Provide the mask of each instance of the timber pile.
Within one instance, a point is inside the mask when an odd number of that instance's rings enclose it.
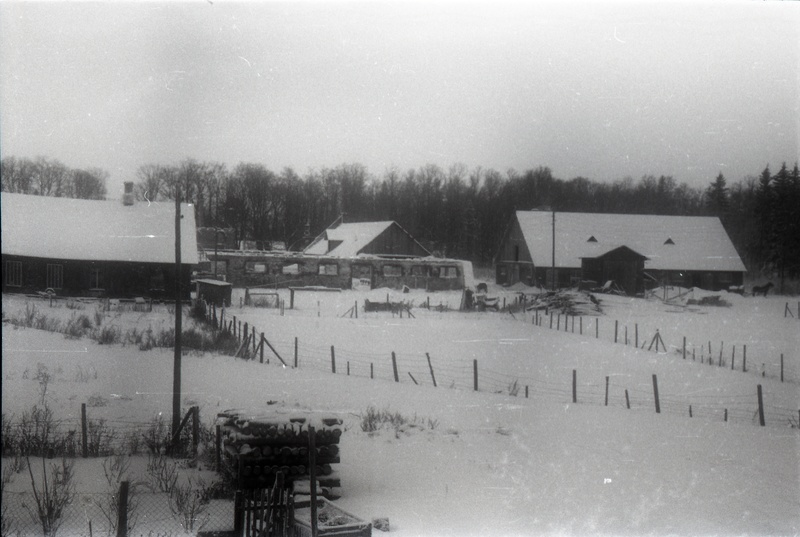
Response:
[[[385,302],[374,302],[366,299],[364,305],[363,311],[368,312],[377,312],[388,311],[394,314],[398,314],[405,311],[411,315],[411,306],[404,302],[389,302],[388,300]]]
[[[584,291],[570,290],[561,290],[557,291],[550,291],[537,295],[526,308],[527,311],[538,310],[554,311],[558,313],[575,316],[596,315],[600,315],[602,311],[599,300],[592,294]]]
[[[238,411],[227,411],[218,414],[224,453],[235,469],[239,487],[243,489],[266,488],[272,485],[278,472],[282,473],[288,482],[305,481],[309,479],[309,427],[315,427],[315,471],[320,487],[340,487],[340,480],[331,465],[340,463],[338,442],[342,432],[340,418],[304,415],[274,414],[259,416],[248,415]]]

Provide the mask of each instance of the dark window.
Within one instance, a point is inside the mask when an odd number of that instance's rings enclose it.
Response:
[[[17,287],[21,287],[22,283],[22,262],[16,261],[6,261],[5,280],[5,284],[8,286]]]
[[[439,278],[452,279],[458,277],[458,271],[457,267],[453,266],[444,266],[439,268]]]
[[[339,268],[337,264],[331,263],[321,263],[318,268],[318,275],[326,275],[337,276],[339,273]]]
[[[263,262],[249,261],[245,263],[245,272],[250,273],[267,273],[267,264]]]
[[[288,263],[283,265],[282,270],[282,274],[296,275],[300,274],[303,268],[303,263]]]
[[[92,289],[100,289],[103,287],[102,280],[102,270],[98,268],[91,268],[90,271],[90,278],[89,287]]]
[[[382,269],[384,277],[402,277],[403,273],[402,267],[399,265],[384,265]]]
[[[47,288],[56,289],[63,289],[63,265],[59,264],[47,264],[46,285]]]
[[[411,275],[418,277],[428,277],[428,267],[423,265],[415,265],[411,267]]]

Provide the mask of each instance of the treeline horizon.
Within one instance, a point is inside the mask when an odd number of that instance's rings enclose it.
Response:
[[[609,183],[578,177],[566,180],[554,177],[548,167],[502,173],[495,170],[456,164],[445,169],[433,164],[403,171],[395,168],[375,176],[359,163],[309,171],[301,176],[289,167],[277,173],[259,163],[240,163],[230,170],[223,164],[186,159],[177,164],[146,164],[137,169],[134,191],[138,201],[174,200],[177,187],[182,201],[195,204],[197,226],[234,228],[237,240],[280,241],[296,251],[340,217],[346,222],[394,220],[436,256],[466,259],[484,267],[491,264],[514,211],[535,209],[574,212],[703,216],[719,217],[751,274],[797,278],[800,274],[800,174],[797,163],[790,170],[784,162],[775,174],[768,165],[759,175],[748,175],[729,186],[722,172],[703,189],[676,182],[674,177],[646,175],[635,181],[629,177]],[[8,157],[2,159],[2,191],[104,200],[108,173],[100,169],[72,170],[55,160]]]

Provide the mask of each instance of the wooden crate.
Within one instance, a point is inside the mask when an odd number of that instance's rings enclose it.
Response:
[[[364,521],[323,498],[318,498],[317,503],[317,517],[318,521],[317,532],[318,537],[371,537],[372,531],[371,523]],[[302,507],[295,505],[294,514],[294,525],[296,537],[312,537],[310,501],[308,505],[301,503]]]

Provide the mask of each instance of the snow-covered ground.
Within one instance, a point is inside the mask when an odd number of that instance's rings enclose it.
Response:
[[[240,289],[225,317],[248,323],[264,335],[290,367],[284,367],[267,348],[264,363],[189,352],[183,357],[183,406],[199,405],[204,422],[227,408],[338,413],[343,419],[340,506],[365,519],[388,516],[394,535],[464,535],[607,534],[621,535],[796,534],[800,531],[800,354],[800,322],[783,314],[787,303],[797,317],[797,298],[721,296],[730,307],[704,307],[598,294],[604,314],[575,320],[564,331],[564,319],[544,317],[537,327],[531,313],[459,313],[460,294],[383,291],[296,294],[292,310],[239,308]],[[40,385],[30,377],[40,363],[55,374],[45,397],[62,419],[78,419],[81,403],[94,398],[107,404],[90,408],[91,417],[144,423],[171,409],[172,349],[140,351],[134,346],[109,345],[5,325],[3,332],[3,413],[17,415],[40,400]],[[416,419],[417,426],[369,435],[359,429],[360,417],[370,405]],[[103,326],[116,324],[123,330],[170,327],[168,308],[156,307],[154,313],[104,313]],[[362,312],[363,301],[411,301],[414,317]],[[89,491],[99,488],[95,460],[79,465],[80,488]],[[94,304],[79,310],[52,308],[39,299],[36,307],[45,315],[64,318],[83,313],[94,319]],[[26,307],[24,297],[3,296],[3,317],[12,317]],[[764,393],[767,427],[758,425],[756,389],[760,383]],[[647,351],[657,329],[668,349]],[[654,412],[653,375],[657,376],[662,413]],[[507,290],[489,289],[510,303],[517,295]],[[577,405],[572,403],[572,370],[577,372]],[[400,382],[394,382],[391,355],[395,352]],[[12,490],[26,490],[26,480],[15,479]],[[747,372],[742,372],[743,345],[747,345]],[[336,375],[331,373],[331,346],[336,360]],[[780,355],[784,356],[784,382],[780,381]],[[479,391],[472,389],[477,362]],[[434,389],[428,356],[439,387]],[[358,302],[358,318],[347,312]],[[296,340],[299,368],[293,368]],[[687,339],[687,359],[683,358],[683,337]],[[432,310],[419,307],[430,297]],[[718,366],[721,346],[725,366]],[[605,407],[606,376],[609,402]],[[632,408],[626,409],[625,390]]]

